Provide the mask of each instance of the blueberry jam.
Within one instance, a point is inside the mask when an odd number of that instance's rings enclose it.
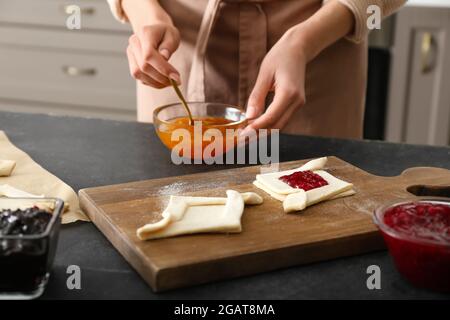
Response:
[[[52,214],[35,207],[24,210],[4,210],[0,211],[0,293],[17,292],[31,292],[40,286],[46,280],[49,270],[48,262],[49,256],[53,254],[53,251],[49,235],[44,234],[52,218]]]
[[[44,232],[52,216],[51,214],[36,207],[35,207],[24,210],[4,210],[0,212],[0,236],[13,235],[27,235],[40,234]]]
[[[328,182],[319,175],[310,171],[299,171],[292,174],[283,176],[278,179],[287,184],[293,188],[302,189],[306,191],[324,186],[328,185]]]

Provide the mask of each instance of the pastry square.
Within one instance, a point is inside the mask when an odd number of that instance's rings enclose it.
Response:
[[[352,184],[337,178],[322,169],[326,163],[326,158],[320,158],[309,162],[300,168],[278,172],[257,175],[253,184],[270,195],[277,200],[282,201],[285,212],[289,212],[302,210],[308,206],[327,200],[347,196],[354,195],[353,184]],[[327,185],[322,186],[315,188],[306,191],[302,189],[293,187],[280,179],[281,177],[291,175],[300,171],[311,171],[319,176],[327,182]]]

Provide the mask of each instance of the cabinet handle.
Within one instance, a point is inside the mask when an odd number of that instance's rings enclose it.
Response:
[[[81,68],[73,66],[64,66],[62,69],[65,74],[72,77],[83,76],[93,76],[97,74],[97,70],[94,68]]]
[[[435,41],[433,36],[432,33],[428,32],[424,32],[423,37],[422,35],[421,54],[421,70],[423,74],[429,73],[433,70],[434,64],[432,57],[433,46],[435,46]]]
[[[95,7],[81,7],[80,9],[80,13],[82,14],[89,15],[94,15],[96,11]],[[74,5],[66,5],[63,7],[63,11],[66,15],[70,15],[74,13],[74,7],[77,7]]]

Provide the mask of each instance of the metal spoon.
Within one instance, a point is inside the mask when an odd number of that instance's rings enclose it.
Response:
[[[188,115],[189,119],[189,125],[193,126],[194,125],[194,121],[192,115],[192,114],[185,99],[176,82],[176,81],[170,78],[169,79],[169,80],[177,95],[186,111]]]

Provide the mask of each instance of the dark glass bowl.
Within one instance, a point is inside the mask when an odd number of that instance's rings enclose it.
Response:
[[[48,281],[56,250],[61,221],[60,217],[64,208],[64,204],[62,200],[50,198],[0,198],[0,211],[9,209],[13,210],[30,208],[36,206],[46,209],[52,216],[42,233],[27,235],[22,234],[16,235],[0,235],[0,299],[32,299],[38,297],[43,293]]]

